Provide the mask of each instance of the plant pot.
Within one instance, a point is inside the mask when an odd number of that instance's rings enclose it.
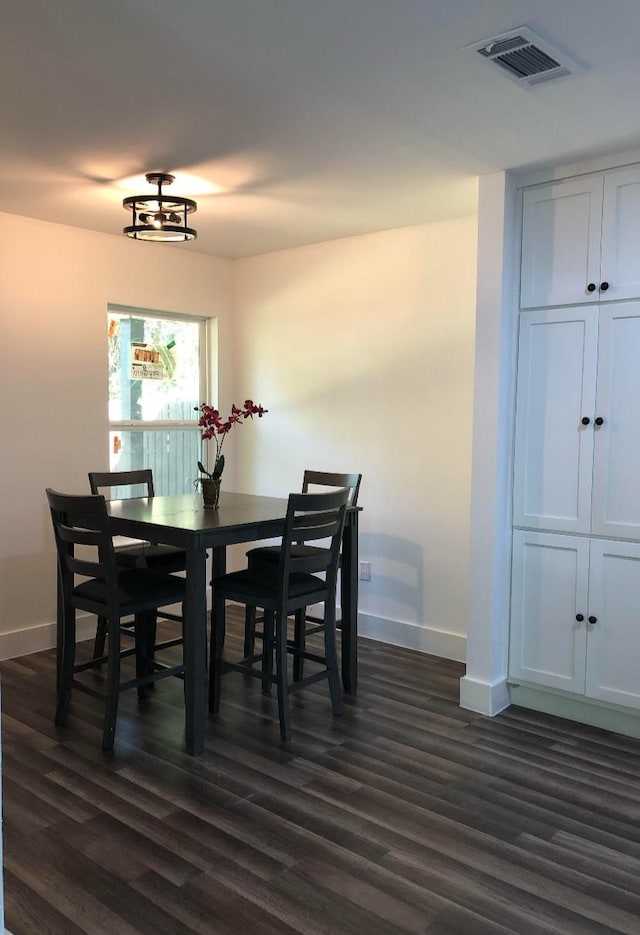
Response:
[[[208,478],[201,478],[200,483],[202,488],[203,502],[204,508],[217,508],[219,499],[221,480],[220,478],[216,478],[212,479]]]

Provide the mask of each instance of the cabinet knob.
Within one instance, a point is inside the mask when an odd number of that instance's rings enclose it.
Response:
[[[596,426],[600,426],[604,424],[604,419],[601,417],[597,417],[594,421],[594,422]]]
[[[594,283],[589,283],[587,286],[587,291],[591,293],[593,293],[596,289],[596,284]]]
[[[586,426],[590,424],[590,418],[585,416],[581,420],[582,425]]]
[[[578,613],[575,618],[577,622],[581,622],[580,623],[584,621],[584,615],[580,613]]]
[[[593,616],[589,616],[588,619],[589,624],[595,624],[597,621],[597,617]]]
[[[607,291],[609,287],[609,283],[607,281],[603,281],[600,285],[600,290],[601,292],[605,292]]]

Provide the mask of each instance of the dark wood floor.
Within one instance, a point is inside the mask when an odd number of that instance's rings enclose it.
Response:
[[[3,757],[6,926],[16,935],[105,935],[205,933],[303,935],[488,935],[492,933],[597,935],[640,932],[640,742],[516,708],[490,720],[457,707],[461,665],[362,640],[360,688],[342,719],[332,720],[324,683],[314,686],[293,700],[294,739],[288,750],[279,743],[275,701],[260,696],[259,685],[233,673],[224,678],[221,716],[209,725],[205,754],[194,759],[183,753],[183,708],[179,681],[166,680],[140,708],[133,693],[123,696],[114,755],[100,753],[100,702],[76,691],[67,729],[53,727],[54,654],[47,652],[2,664]]]

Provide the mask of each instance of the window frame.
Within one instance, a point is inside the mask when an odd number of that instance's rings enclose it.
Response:
[[[107,309],[107,322],[110,316],[115,315],[154,320],[178,321],[196,323],[199,327],[198,337],[199,349],[198,357],[199,375],[199,401],[209,400],[212,377],[210,364],[211,354],[211,319],[203,316],[141,308],[113,303],[109,303]],[[111,436],[116,433],[190,429],[198,429],[198,416],[194,411],[194,418],[190,420],[182,419],[113,419],[107,414],[107,444],[109,463],[111,463]],[[107,383],[107,396],[109,400],[109,389]]]

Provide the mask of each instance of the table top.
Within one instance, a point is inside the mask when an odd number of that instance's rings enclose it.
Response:
[[[227,544],[231,542],[249,541],[253,538],[276,536],[281,533],[287,510],[287,498],[277,498],[235,493],[221,492],[218,508],[204,508],[201,493],[192,494],[115,500],[106,503],[114,532],[131,536],[133,530],[137,530],[136,535],[147,537],[145,530],[152,531],[154,540],[170,543],[190,538],[203,539],[211,543]]]

